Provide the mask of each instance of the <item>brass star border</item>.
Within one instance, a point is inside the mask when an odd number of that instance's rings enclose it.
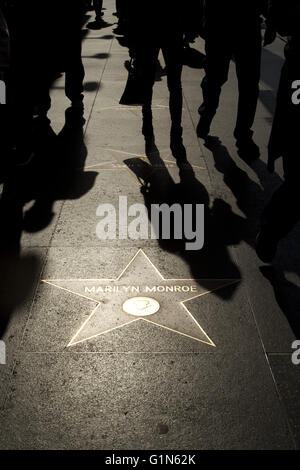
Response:
[[[127,152],[120,149],[115,149],[107,147],[103,147],[102,150],[110,154],[113,160],[111,160],[100,162],[90,165],[84,167],[85,170],[89,170],[98,169],[102,171],[125,170],[129,172],[132,178],[132,173],[124,162],[119,162],[116,158],[118,155],[136,158],[149,163],[148,157],[144,154]],[[96,112],[100,113],[104,111],[129,111],[137,117],[141,117],[141,106],[126,106],[117,104],[113,106],[103,107]],[[165,149],[161,152],[166,156],[160,158],[162,161],[166,168],[177,168],[177,165],[170,149]],[[152,110],[169,110],[169,106],[157,102],[152,104]],[[190,164],[191,168],[196,171],[199,170],[205,170],[207,169],[199,165]],[[159,165],[152,167],[152,172],[164,167]],[[135,182],[139,185],[141,184],[134,178]],[[182,111],[186,111],[184,107]]]
[[[114,149],[106,147],[103,147],[103,151],[111,155],[112,159],[113,160],[100,162],[90,165],[84,167],[85,170],[96,170],[98,169],[102,171],[125,170],[132,176],[133,176],[128,166],[123,161],[119,162],[116,157],[121,154],[121,158],[128,157],[136,158],[146,163],[150,163],[148,157],[144,154],[128,152],[123,150]],[[172,152],[168,149],[164,149],[162,152],[165,156],[161,158],[164,166],[160,165],[151,165],[149,175],[156,171],[164,168],[169,169],[173,168],[177,169],[178,167],[175,160],[172,155]],[[200,165],[190,164],[190,167],[195,171],[206,171],[206,168]],[[139,185],[141,184],[134,178],[135,182]],[[132,165],[133,168],[136,165]]]
[[[97,304],[79,329],[73,336],[67,346],[68,347],[93,339],[138,321],[143,321],[149,323],[213,347],[217,347],[189,310],[185,304],[190,301],[241,281],[238,279],[165,279],[143,250],[139,249],[118,277],[113,279],[56,279],[42,280],[42,282],[94,302]],[[136,289],[142,287],[150,294],[145,296],[143,291],[143,297],[147,297],[163,307],[158,312],[145,317],[137,317],[121,311],[125,301],[140,297],[140,293],[130,292],[132,298],[128,299],[130,288]],[[168,290],[176,288],[179,292],[175,291],[175,301],[172,309]],[[145,284],[134,287],[136,279],[141,279],[142,275],[146,275]],[[128,274],[135,263],[138,263],[139,274],[134,274],[137,270],[133,270],[133,275]],[[80,291],[85,283],[85,291],[94,292],[94,296],[82,294]],[[210,288],[200,287],[201,282],[211,284]],[[101,299],[97,298],[96,292],[95,283],[100,291]],[[180,290],[185,288],[189,289],[189,295],[184,296],[184,292]],[[154,282],[150,271],[155,274],[158,285]],[[124,278],[128,281],[127,286],[120,283]],[[160,289],[165,291],[156,292],[152,300],[154,289]],[[196,295],[190,295],[192,291]],[[148,318],[154,317],[153,321]],[[141,255],[144,262],[141,262]],[[105,288],[109,291],[104,292]]]

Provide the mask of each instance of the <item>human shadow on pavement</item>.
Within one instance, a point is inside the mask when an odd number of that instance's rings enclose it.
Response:
[[[0,339],[3,338],[10,322],[17,309],[21,309],[24,303],[32,296],[42,265],[42,259],[39,253],[33,250],[29,250],[24,254],[21,253],[20,246],[20,241],[22,229],[22,215],[20,205],[13,200],[8,202],[0,200],[0,219],[1,223],[0,242]]]
[[[208,137],[205,142],[205,146],[211,151],[215,163],[215,167],[223,176],[223,181],[235,197],[237,205],[246,217],[246,233],[245,240],[250,246],[254,248],[257,234],[261,225],[261,217],[264,207],[271,198],[274,192],[282,183],[281,177],[276,173],[270,174],[265,163],[259,159],[252,163],[251,168],[258,178],[258,183],[251,179],[248,173],[239,167],[230,155],[228,150],[217,137]],[[293,271],[300,276],[300,266],[296,266],[287,254],[284,258],[279,251],[276,257],[276,262],[279,262],[282,268]],[[284,240],[278,245],[285,249],[285,242]],[[289,237],[294,236],[291,233]]]
[[[264,162],[257,160],[251,167],[258,177],[259,183],[253,181],[245,171],[238,167],[230,155],[226,147],[215,137],[211,137],[206,140],[205,145],[212,153],[215,163],[215,168],[224,175],[223,178],[224,182],[235,197],[237,205],[246,217],[244,226],[245,230],[243,238],[250,247],[255,248],[255,240],[261,224],[261,215],[266,203],[271,197],[274,191],[274,187],[281,185],[282,181],[276,173],[271,177]],[[286,280],[284,274],[284,270],[290,271],[300,275],[300,266],[297,267],[291,258],[296,256],[291,257],[288,250],[282,255],[279,249],[275,259],[276,267],[265,267],[260,269],[265,278],[269,280],[274,290],[276,300],[283,313],[285,314],[293,330],[299,332],[299,324],[296,317],[299,316],[299,287],[291,282]],[[281,241],[279,246],[285,245]]]
[[[86,28],[92,30],[101,30],[109,27],[113,25],[113,23],[106,22],[105,20],[100,21],[102,22],[96,21],[92,21],[88,23],[87,22]]]
[[[263,48],[262,51],[261,79],[261,80],[266,86],[267,84],[268,89],[261,89],[259,95],[260,100],[272,115],[274,114],[276,105],[276,98],[279,82],[280,74],[284,61],[284,59],[267,48]]]
[[[37,145],[37,150],[34,158],[31,163],[17,172],[12,179],[18,188],[17,197],[21,207],[34,200],[33,205],[25,212],[23,220],[23,229],[28,232],[36,232],[44,229],[50,224],[54,215],[53,205],[56,200],[79,199],[93,187],[98,172],[84,172],[84,163],[87,156],[87,149],[84,142],[82,117],[73,117],[70,108],[66,112],[66,120],[63,128],[57,136],[48,122],[36,120],[35,125],[35,130]],[[10,191],[9,184],[5,193]]]
[[[287,280],[282,269],[272,266],[264,266],[259,269],[267,280],[268,279],[274,290],[274,294],[277,302],[281,310],[286,317],[293,332],[296,338],[300,338],[300,317],[299,313],[300,297],[300,287]]]
[[[196,279],[200,286],[210,289],[212,280],[225,280],[229,279],[240,280],[240,271],[232,259],[228,246],[239,243],[240,235],[243,230],[244,220],[233,213],[230,206],[221,199],[216,199],[210,208],[210,199],[206,188],[196,177],[193,167],[187,162],[179,166],[180,182],[176,184],[160,155],[155,143],[151,141],[146,143],[146,153],[149,163],[137,158],[124,160],[124,162],[137,177],[141,185],[141,189],[148,212],[148,216],[151,224],[151,206],[155,204],[161,205],[166,203],[169,207],[177,203],[184,214],[184,204],[192,204],[194,209],[196,204],[204,204],[204,219],[205,223],[204,232],[204,247],[199,250],[186,251],[186,244],[189,240],[184,236],[181,240],[176,239],[172,230],[169,239],[164,239],[160,236],[158,240],[159,245],[164,251],[175,254],[180,257],[188,264],[191,274],[191,278]],[[214,294],[225,300],[230,299],[236,290],[237,284],[233,284],[229,287],[215,291]],[[184,220],[182,222],[182,233],[185,234]],[[195,222],[195,212],[192,218]]]
[[[37,274],[41,271],[39,258],[34,252],[25,256],[21,255],[20,242],[22,232],[34,233],[45,229],[52,221],[54,214],[54,204],[56,200],[79,199],[92,188],[96,180],[97,172],[84,171],[84,165],[87,153],[83,135],[83,117],[74,117],[69,108],[66,112],[66,119],[64,127],[57,136],[53,130],[48,120],[35,119],[34,129],[36,146],[36,153],[30,164],[22,167],[12,168],[10,174],[6,176],[0,203],[0,214],[2,230],[0,236],[0,260],[1,264],[0,281],[0,336],[4,334],[10,318],[14,311],[30,294],[36,282]],[[29,203],[33,203],[29,209],[23,207]]]
[[[245,226],[246,230],[244,234],[244,239],[250,246],[254,247],[255,241],[260,225],[260,216],[267,199],[271,196],[274,190],[274,185],[281,185],[281,179],[275,174],[272,178],[272,184],[270,184],[270,175],[265,164],[260,160],[253,162],[251,167],[256,173],[260,180],[260,184],[256,182],[249,177],[248,173],[239,167],[231,156],[228,150],[218,137],[210,136],[205,141],[205,147],[210,150],[214,161],[216,170],[223,175],[223,180],[225,184],[230,190],[234,196],[238,207],[246,217],[245,222]]]

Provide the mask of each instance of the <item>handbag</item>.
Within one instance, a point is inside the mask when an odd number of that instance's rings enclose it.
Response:
[[[126,84],[125,89],[119,102],[121,105],[134,106],[142,106],[145,100],[144,99],[143,82],[142,75],[138,69],[135,61],[132,58],[127,64],[128,76]]]

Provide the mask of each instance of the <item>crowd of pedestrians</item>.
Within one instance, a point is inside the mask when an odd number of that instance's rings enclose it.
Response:
[[[185,4],[168,0],[116,0],[117,35],[125,37],[132,63],[130,73],[135,76],[143,117],[142,132],[146,140],[154,138],[151,103],[159,52],[162,51],[166,66],[171,121],[170,146],[174,157],[180,165],[186,161],[182,120],[182,87],[181,80],[184,47],[200,35],[205,41],[205,74],[199,92],[199,120],[196,131],[199,138],[208,139],[212,121],[218,109],[222,87],[227,80],[231,59],[235,63],[238,85],[238,106],[234,136],[239,155],[248,162],[259,158],[260,150],[253,137],[253,127],[259,93],[260,70],[262,46],[272,43],[278,33],[286,39],[286,59],[282,71],[274,120],[269,146],[269,169],[273,172],[275,159],[283,157],[285,180],[265,209],[257,242],[257,253],[261,259],[268,262],[273,259],[279,240],[289,232],[299,219],[299,155],[297,137],[300,121],[300,106],[292,97],[300,77],[300,0],[227,0],[191,0]],[[50,91],[52,83],[65,72],[65,92],[70,102],[69,114],[75,119],[83,118],[84,111],[83,81],[85,76],[81,56],[82,27],[86,11],[95,12],[95,24],[100,29],[105,25],[103,0],[0,0],[0,94],[1,170],[30,163],[36,151],[36,121],[49,122],[47,114],[51,106]],[[264,27],[264,38],[262,38],[262,23]]]

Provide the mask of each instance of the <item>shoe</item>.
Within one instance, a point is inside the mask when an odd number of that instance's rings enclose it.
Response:
[[[211,122],[208,119],[201,116],[197,126],[196,131],[198,137],[204,139],[209,135]]]
[[[127,30],[125,26],[123,25],[118,25],[113,31],[115,34],[119,36],[119,35],[122,36],[126,35],[128,31]]]
[[[86,27],[89,29],[94,30],[99,30],[103,28],[106,24],[104,20],[101,18],[99,19],[97,19],[94,21],[89,22]]]
[[[265,263],[271,263],[275,256],[276,255],[277,247],[279,240],[276,238],[274,236],[266,226],[262,227],[256,238],[256,252],[261,261]]]
[[[99,23],[97,24],[101,25],[105,23],[102,17],[103,15],[103,14],[102,12],[100,17],[96,17],[95,19],[95,23]]]
[[[171,143],[170,148],[174,157],[179,163],[183,163],[187,162],[187,159],[186,150],[182,141],[181,142]]]
[[[170,148],[174,157],[177,161],[178,162],[182,163],[187,162],[186,150],[183,143],[182,138],[182,129],[181,127],[181,131],[178,133],[171,132],[171,137]]]
[[[153,155],[157,150],[155,143],[155,139],[154,135],[150,136],[145,136],[145,154],[148,156]]]
[[[152,121],[143,120],[142,131],[143,136],[148,139],[152,139],[154,136],[154,131]]]
[[[250,138],[238,139],[237,138],[236,145],[238,149],[238,153],[241,158],[246,161],[253,161],[257,160],[260,156],[260,150],[257,144],[253,141],[252,137],[248,137]]]

